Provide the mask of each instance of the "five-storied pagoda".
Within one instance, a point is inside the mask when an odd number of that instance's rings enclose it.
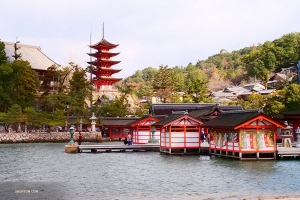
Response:
[[[120,53],[116,53],[110,52],[110,50],[115,48],[119,45],[117,44],[113,44],[104,39],[104,27],[103,30],[103,36],[102,40],[97,43],[93,45],[89,45],[89,47],[96,50],[97,51],[93,53],[91,52],[87,54],[97,59],[93,60],[95,61],[86,62],[94,66],[93,70],[91,67],[91,73],[95,76],[91,77],[91,81],[95,87],[98,92],[103,91],[103,92],[108,91],[112,91],[112,86],[113,84],[122,80],[122,78],[114,78],[112,75],[117,73],[121,71],[121,69],[113,69],[112,66],[121,62],[122,61],[115,61],[111,60],[111,58],[118,55]]]

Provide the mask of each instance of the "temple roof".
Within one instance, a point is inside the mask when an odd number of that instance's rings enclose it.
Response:
[[[16,52],[21,54],[21,59],[29,62],[32,68],[32,69],[39,70],[46,70],[53,65],[59,65],[56,63],[48,57],[42,52],[40,47],[36,46],[26,45],[17,43],[17,47],[21,47]],[[7,42],[3,42],[5,45],[5,52],[8,57],[9,61],[11,61],[11,62],[15,60],[14,57],[12,57],[15,53],[14,43]]]
[[[200,120],[193,117],[186,112],[182,111],[178,111],[180,112],[174,112],[169,116],[164,118],[157,122],[152,125],[155,126],[163,126],[167,125],[176,120],[182,118],[189,118],[199,122],[202,123],[202,121],[200,121]]]
[[[101,81],[99,80],[108,81],[119,81],[123,79],[121,78],[107,77],[101,76],[100,77],[96,77],[92,80]]]
[[[252,110],[232,111],[223,112],[222,111],[220,115],[209,121],[203,123],[202,126],[202,127],[209,128],[233,128],[246,122],[250,120],[259,116],[261,116],[271,121],[276,122],[275,120],[261,112],[260,111],[259,109],[254,109]],[[276,123],[280,124],[282,123],[278,122]]]
[[[165,103],[163,104],[152,104],[150,108],[150,113],[153,115],[171,115],[173,111],[186,111],[189,113],[192,111],[196,110],[200,110],[205,109],[205,111],[197,111],[200,112],[208,112],[207,110],[211,109],[217,106],[218,106],[219,109],[223,111],[234,110],[241,110],[243,109],[241,105],[233,106],[225,106],[216,104],[200,103]]]
[[[99,68],[94,70],[93,72],[103,71],[108,72],[113,72],[114,73],[119,72],[123,69],[117,69],[109,68],[101,67]]]
[[[183,116],[184,115],[186,114],[178,113],[174,113],[176,114],[171,114],[171,115],[153,124],[153,126],[162,126],[171,122]]]
[[[87,63],[97,66],[101,66],[99,65],[105,64],[114,65],[119,63],[122,61],[115,61],[109,60],[105,60],[99,59],[101,60],[96,60],[91,62],[87,62]]]
[[[95,44],[91,45],[88,45],[93,48],[100,46],[102,46],[114,48],[118,46],[118,44],[113,44],[109,42],[103,38],[102,40]]]
[[[99,58],[103,55],[108,55],[106,56],[112,57],[117,55],[121,53],[116,53],[110,52],[106,51],[108,52],[101,51],[97,51],[99,52],[92,53],[88,53],[88,55],[98,58]]]
[[[292,116],[300,116],[300,109],[296,109],[298,110],[288,111],[282,112],[283,115]]]
[[[102,122],[101,120],[103,126],[124,126],[129,127],[131,123],[136,121],[140,119],[140,118],[121,117],[106,117],[102,119]]]

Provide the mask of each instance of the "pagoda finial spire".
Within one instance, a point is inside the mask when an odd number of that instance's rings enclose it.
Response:
[[[103,23],[103,40],[104,38],[104,21]]]

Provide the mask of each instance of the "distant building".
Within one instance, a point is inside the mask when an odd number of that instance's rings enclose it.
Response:
[[[5,46],[5,52],[9,62],[11,62],[15,60],[14,56],[16,52],[15,51],[15,46],[13,45],[17,45],[18,50],[17,51],[18,54],[20,54],[20,59],[24,60],[29,62],[33,70],[35,70],[40,80],[43,80],[43,77],[48,68],[54,65],[59,67],[59,65],[47,56],[41,51],[41,47],[37,46],[27,45],[18,43],[4,42]]]
[[[266,89],[265,86],[260,83],[250,83],[245,85],[242,87],[250,91],[258,91]]]

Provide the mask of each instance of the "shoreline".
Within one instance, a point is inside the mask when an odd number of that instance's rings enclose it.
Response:
[[[300,200],[300,195],[295,195],[297,196],[293,195],[289,196],[283,195],[285,196],[275,196],[271,197],[273,196],[269,197],[258,197],[250,198],[252,197],[248,198],[238,198],[238,200]]]

